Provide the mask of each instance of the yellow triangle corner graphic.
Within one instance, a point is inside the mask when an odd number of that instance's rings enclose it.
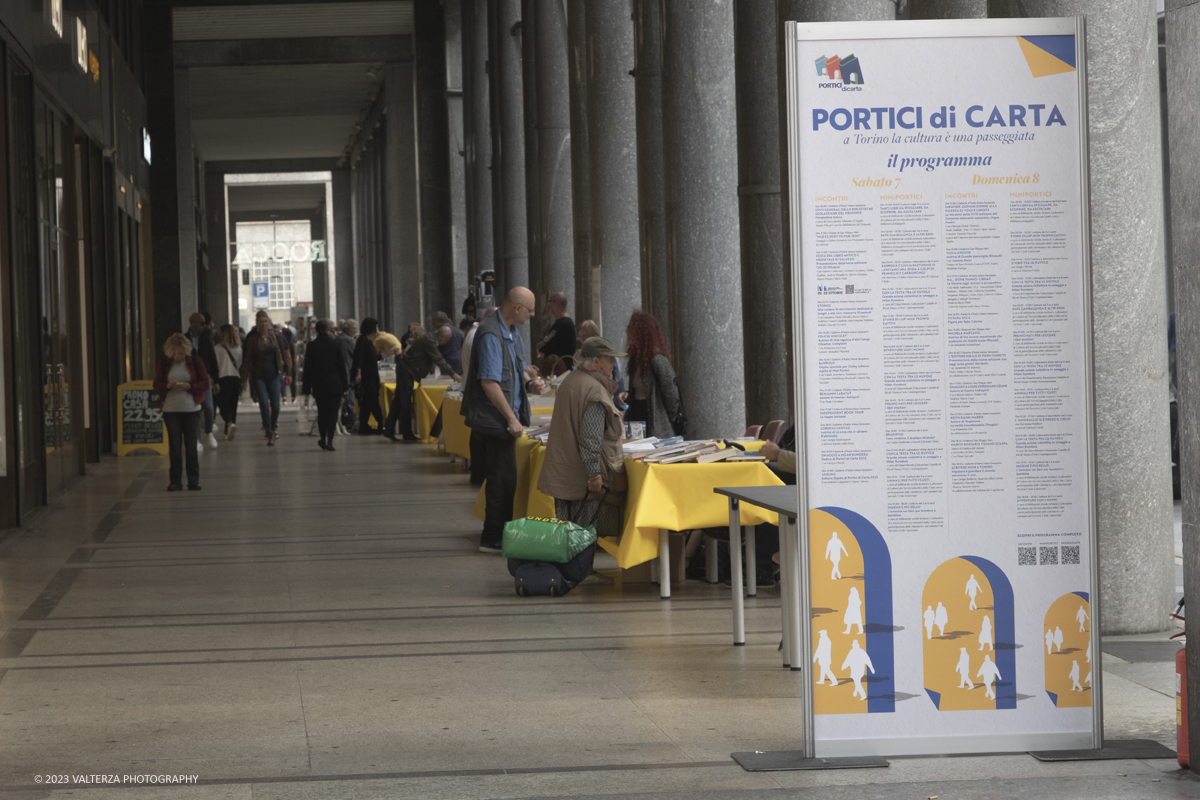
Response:
[[[1034,78],[1075,71],[1074,67],[1033,44],[1024,38],[1017,37],[1024,56]]]

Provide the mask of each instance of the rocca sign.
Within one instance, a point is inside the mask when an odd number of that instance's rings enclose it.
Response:
[[[245,264],[269,262],[326,262],[326,242],[322,240],[266,243],[235,243],[237,253],[232,264]]]

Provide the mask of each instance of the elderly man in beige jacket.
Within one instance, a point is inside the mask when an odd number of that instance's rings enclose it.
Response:
[[[564,379],[557,392],[546,452],[538,483],[538,490],[555,499],[556,515],[559,519],[588,524],[595,518],[598,536],[619,535],[621,522],[620,505],[627,487],[621,443],[624,431],[622,415],[613,402],[616,385],[611,376],[617,358],[626,355],[617,351],[610,341],[601,337],[592,337],[583,343],[576,360],[576,368]]]

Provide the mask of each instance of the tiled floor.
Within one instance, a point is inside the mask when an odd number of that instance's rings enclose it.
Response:
[[[1042,764],[1025,755],[895,760],[887,770],[751,774],[729,761],[730,751],[794,749],[799,746],[800,679],[778,667],[778,594],[768,591],[747,602],[747,647],[730,647],[728,589],[690,582],[666,604],[651,586],[584,586],[560,600],[516,598],[502,559],[476,552],[479,523],[468,511],[474,494],[460,470],[431,446],[391,444],[377,437],[338,439],[336,453],[321,452],[291,408],[285,412],[281,443],[270,449],[252,435],[251,408],[237,439],[201,456],[203,492],[166,494],[166,459],[151,457],[106,461],[29,527],[0,542],[0,792],[12,797],[281,798],[759,797],[1200,797],[1200,786],[1168,760]],[[1109,736],[1173,738],[1173,673],[1170,663],[1138,660],[1137,646],[1105,660],[1106,720]],[[37,776],[197,774],[195,787],[46,785]]]

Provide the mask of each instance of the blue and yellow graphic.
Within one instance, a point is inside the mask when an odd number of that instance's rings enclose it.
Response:
[[[885,713],[895,711],[891,555],[878,529],[863,516],[843,508],[826,507],[810,510],[810,585],[812,609],[813,682],[814,714]]]
[[[1048,35],[1040,36],[1017,37],[1019,45],[1034,78],[1076,71],[1075,35]]]
[[[1003,571],[992,562],[978,556],[962,556],[945,561],[930,576],[923,591],[921,612],[924,649],[924,683],[927,694],[940,711],[1016,709],[1016,678],[1014,601],[1011,585]]]
[[[1045,616],[1043,641],[1046,691],[1052,702],[1059,708],[1090,707],[1092,702],[1091,690],[1091,614],[1089,598],[1087,592],[1071,592],[1060,597],[1051,605]]]

